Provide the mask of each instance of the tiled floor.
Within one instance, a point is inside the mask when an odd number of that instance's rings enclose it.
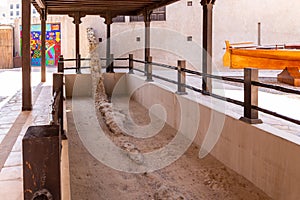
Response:
[[[49,124],[49,107],[51,100],[52,86],[51,88],[52,81],[51,74],[47,73],[47,82],[42,84],[37,84],[33,89],[33,110],[30,112],[21,112],[21,95],[19,91],[7,101],[6,104],[0,107],[0,157],[0,200],[16,200],[23,199],[22,160],[22,139],[28,127],[32,125],[38,125]]]

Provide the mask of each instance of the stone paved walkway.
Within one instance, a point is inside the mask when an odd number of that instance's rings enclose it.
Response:
[[[22,168],[22,139],[28,127],[32,125],[38,125],[49,124],[49,111],[51,102],[52,82],[51,74],[47,73],[47,82],[38,84],[32,88],[33,92],[33,111],[21,112],[21,92],[19,91],[6,102],[0,109],[0,185],[0,200],[16,200],[23,199],[23,191]],[[32,79],[37,79],[40,77],[35,77]]]

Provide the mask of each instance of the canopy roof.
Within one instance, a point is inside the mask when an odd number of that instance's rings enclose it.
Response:
[[[39,13],[43,7],[47,9],[47,14],[70,14],[75,12],[79,12],[88,15],[103,15],[103,16],[108,14],[112,16],[123,15],[137,15],[141,14],[144,10],[151,10],[173,3],[179,0],[32,0],[33,5],[38,9]]]

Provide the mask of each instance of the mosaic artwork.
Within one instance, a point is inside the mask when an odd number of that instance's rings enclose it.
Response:
[[[61,33],[60,24],[47,24],[46,27],[46,66],[57,66],[58,60],[58,58],[61,53]],[[40,66],[41,64],[41,24],[31,25],[31,65],[34,66]],[[21,42],[22,40],[22,29],[20,34]]]

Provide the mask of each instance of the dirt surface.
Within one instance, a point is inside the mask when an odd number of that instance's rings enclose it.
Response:
[[[74,124],[72,112],[67,112],[68,124],[68,134],[69,148],[70,170],[72,200],[116,200],[125,199],[129,200],[176,199],[201,199],[206,200],[215,199],[246,200],[271,199],[251,183],[228,168],[210,155],[206,156],[203,160],[198,158],[199,147],[195,145],[190,146],[183,156],[172,164],[162,169],[150,173],[134,174],[118,171],[108,167],[97,160],[89,153],[83,145],[78,135]],[[151,151],[162,147],[170,141],[176,132],[172,127],[165,125],[161,131],[152,138],[142,139],[138,139],[125,134],[117,135],[112,134],[106,126],[100,112],[98,116],[99,121],[107,136],[117,145],[122,146],[126,140],[133,144],[139,149],[141,153]],[[130,104],[131,115],[136,123],[145,124],[149,122],[149,118],[148,111],[139,104],[132,101]],[[67,101],[67,109],[71,110],[71,102]]]

